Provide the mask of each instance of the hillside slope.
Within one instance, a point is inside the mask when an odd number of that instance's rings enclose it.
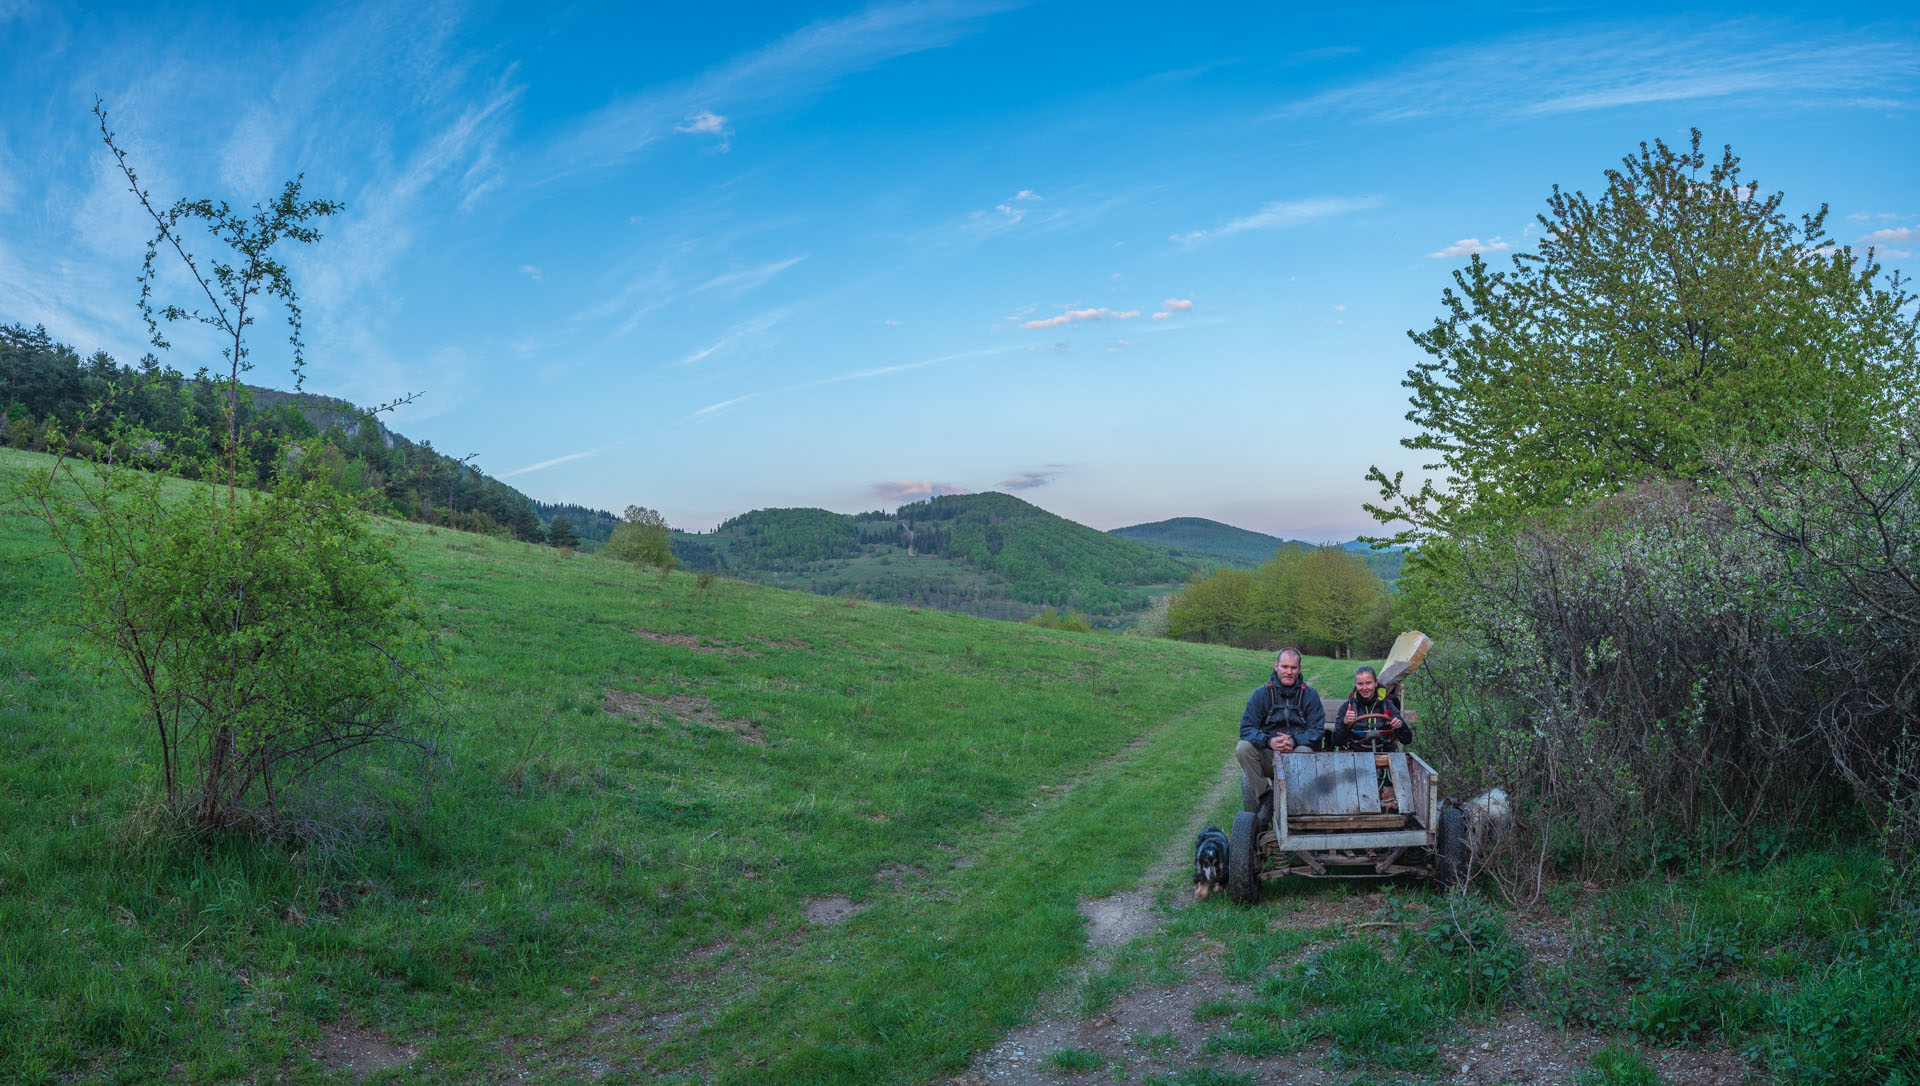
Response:
[[[110,1064],[125,1078],[236,1079],[265,1066],[295,1080],[348,1071],[328,1051],[396,1052],[410,1079],[451,1082],[670,1075],[727,1080],[910,1081],[953,1074],[1084,950],[1078,901],[1130,887],[1222,768],[1242,700],[1271,662],[1258,653],[1142,639],[1073,634],[632,569],[612,560],[398,521],[383,524],[435,615],[460,688],[429,806],[381,796],[401,760],[370,763],[371,801],[316,810],[360,839],[354,863],[337,869],[248,840],[173,842],[153,828],[147,731],[113,681],[74,667],[30,617],[70,586],[36,522],[15,504],[0,507],[0,636],[10,649],[0,680],[0,795],[33,798],[0,806],[0,984],[10,1011],[0,1023],[0,1064],[27,1078],[85,1077]],[[0,450],[0,483],[47,458]]]

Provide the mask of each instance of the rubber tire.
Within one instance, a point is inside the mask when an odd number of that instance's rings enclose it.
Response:
[[[1236,814],[1229,837],[1227,873],[1227,889],[1230,899],[1241,904],[1251,905],[1258,901],[1259,891],[1257,840],[1258,829],[1254,812],[1243,811]]]
[[[1437,878],[1442,886],[1449,888],[1465,885],[1469,871],[1468,845],[1464,814],[1456,807],[1445,807],[1440,813],[1435,849]]]
[[[1242,811],[1252,813],[1258,811],[1258,798],[1254,792],[1252,784],[1243,771],[1241,775],[1242,785],[1241,791],[1242,805]]]

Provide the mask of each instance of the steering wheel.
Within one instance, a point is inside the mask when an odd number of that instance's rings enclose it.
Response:
[[[1354,722],[1354,737],[1359,739],[1376,740],[1391,733],[1392,728],[1384,728],[1362,729],[1358,727],[1362,721],[1388,721],[1393,718],[1387,713],[1370,713],[1363,715],[1357,716]]]

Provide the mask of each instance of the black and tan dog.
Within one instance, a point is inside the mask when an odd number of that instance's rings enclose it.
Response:
[[[1222,889],[1226,880],[1228,857],[1228,837],[1218,826],[1208,826],[1200,832],[1196,841],[1194,868],[1194,893],[1197,900],[1204,900],[1212,893]]]

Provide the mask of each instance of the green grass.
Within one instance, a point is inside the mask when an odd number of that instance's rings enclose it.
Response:
[[[15,506],[0,511],[0,944],[0,1064],[20,1078],[313,1077],[325,1069],[308,1054],[339,1028],[366,1028],[416,1050],[410,1077],[572,1079],[592,1068],[673,1078],[902,1081],[951,1074],[1013,1024],[1085,949],[1077,901],[1131,886],[1218,774],[1246,694],[1266,676],[1266,656],[1217,647],[1060,632],[718,582],[702,593],[693,576],[644,574],[606,560],[407,524],[387,524],[442,627],[459,688],[430,805],[375,804],[353,864],[332,868],[247,840],[168,843],[154,832],[151,749],[115,676],[68,656],[33,616],[67,584],[36,522]],[[839,927],[810,926],[804,904],[834,894],[863,908]],[[0,452],[0,485],[43,457]],[[395,767],[376,761],[359,771],[381,797]]]
[[[1251,996],[1203,1002],[1194,1017],[1210,1026],[1205,1051],[1258,1059],[1323,1048],[1327,1064],[1391,1082],[1444,1074],[1435,1055],[1460,1026],[1519,1011],[1551,1026],[1596,1032],[1613,1040],[1594,1056],[1583,1083],[1657,1082],[1642,1048],[1705,1045],[1740,1051],[1762,1071],[1783,1082],[1920,1082],[1920,964],[1911,923],[1882,913],[1885,897],[1875,856],[1863,850],[1789,856],[1757,870],[1729,869],[1592,891],[1565,884],[1550,893],[1545,907],[1565,916],[1566,962],[1535,961],[1525,952],[1515,917],[1483,894],[1442,895],[1417,885],[1381,884],[1364,889],[1297,879],[1268,884],[1257,908],[1207,904],[1178,912],[1163,930],[1129,949],[1097,984],[1108,1003],[1136,987],[1170,980],[1124,963],[1191,960],[1202,946],[1219,944],[1218,974],[1254,986]],[[1338,925],[1308,929],[1287,921],[1311,900],[1347,917]],[[1347,936],[1346,924],[1370,921],[1399,924]]]

